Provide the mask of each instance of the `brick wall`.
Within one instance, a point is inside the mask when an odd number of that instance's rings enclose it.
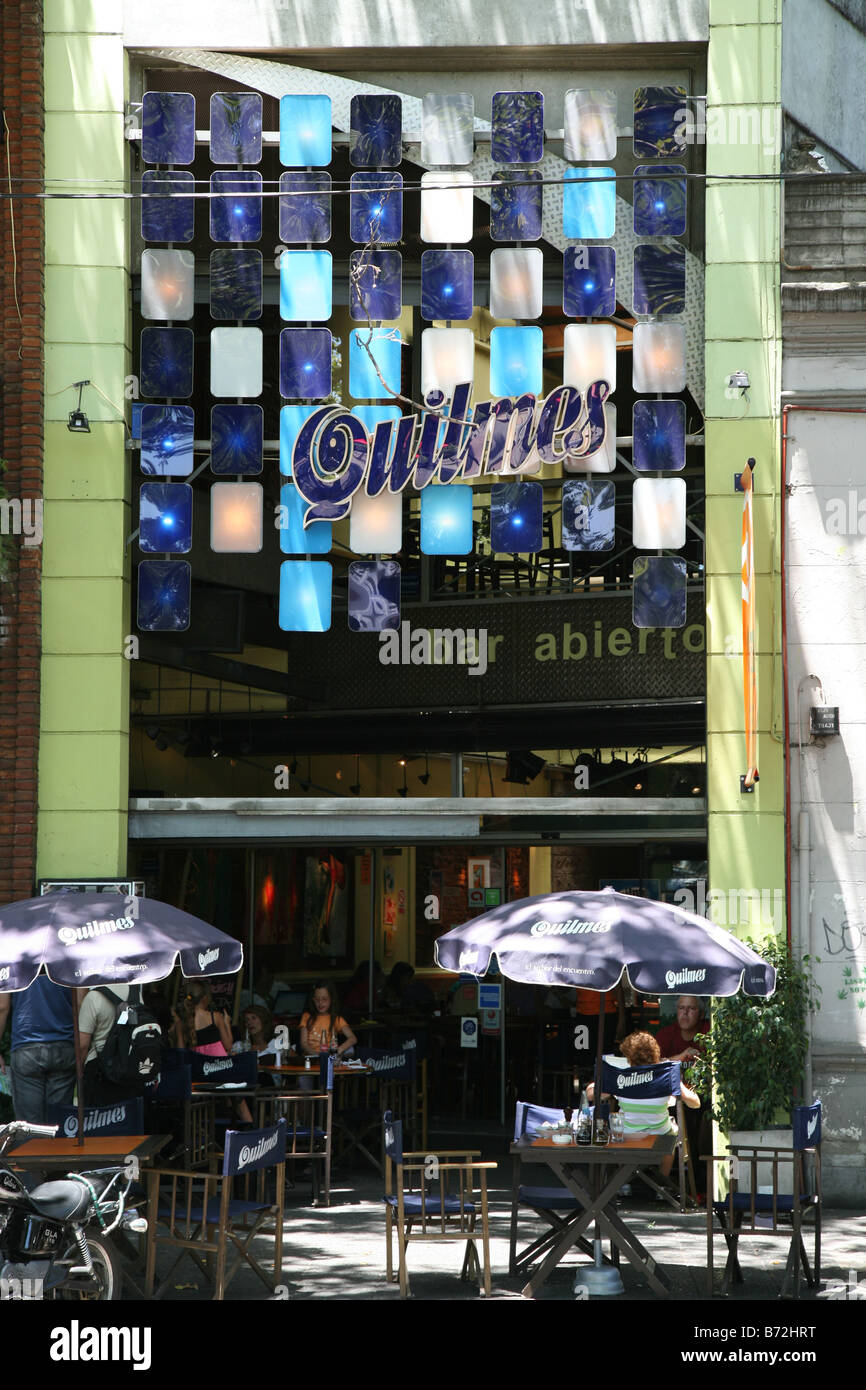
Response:
[[[22,546],[18,538],[5,537],[6,579],[0,589],[0,903],[32,895],[35,868],[41,614],[41,549]],[[41,499],[43,468],[43,210],[41,201],[27,197],[3,202],[0,256],[0,455],[7,465],[1,484],[8,498]],[[7,175],[11,172],[13,191],[26,194],[41,190],[43,168],[42,7],[38,0],[5,0],[0,10],[0,92],[8,133],[3,128],[0,177],[8,193]]]

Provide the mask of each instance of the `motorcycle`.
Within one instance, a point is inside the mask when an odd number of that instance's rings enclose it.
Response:
[[[63,1179],[30,1184],[27,1173],[14,1171],[2,1160],[13,1142],[23,1139],[56,1136],[57,1127],[16,1121],[0,1126],[0,1300],[30,1300],[39,1299],[107,1301],[121,1299],[122,1276],[117,1253],[108,1237],[116,1230],[144,1232],[148,1222],[126,1206],[135,1175],[125,1166],[106,1167],[91,1171],[67,1174]]]

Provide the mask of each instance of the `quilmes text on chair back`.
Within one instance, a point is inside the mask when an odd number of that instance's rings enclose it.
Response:
[[[285,1161],[286,1139],[286,1125],[284,1120],[279,1120],[273,1125],[259,1130],[247,1131],[226,1131],[222,1172],[224,1176],[242,1176],[266,1168],[273,1167]]]
[[[563,1111],[559,1109],[539,1106],[532,1103],[517,1101],[515,1112],[514,1142],[525,1136],[536,1137],[542,1123],[562,1124],[563,1120]]]
[[[135,1097],[103,1105],[86,1107],[84,1111],[83,1131],[85,1135],[103,1136],[116,1135],[141,1135],[144,1131],[143,1097]],[[60,1137],[76,1137],[78,1133],[78,1117],[77,1106],[52,1105],[47,1108],[46,1123],[59,1125]]]
[[[258,1074],[258,1057],[256,1053],[250,1052],[221,1057],[194,1053],[190,1054],[190,1063],[193,1081],[203,1081],[215,1085],[222,1085],[226,1083],[240,1083],[252,1086],[256,1085]]]
[[[798,1151],[816,1148],[821,1144],[822,1134],[822,1102],[819,1098],[811,1104],[795,1107],[792,1113],[793,1143],[793,1148]]]
[[[618,1068],[604,1059],[602,1069],[602,1088],[604,1092],[621,1098],[658,1099],[681,1095],[681,1063],[668,1061],[641,1066]]]

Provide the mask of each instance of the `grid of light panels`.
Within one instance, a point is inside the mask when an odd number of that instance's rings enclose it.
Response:
[[[186,555],[192,547],[191,487],[176,480],[192,473],[195,420],[190,405],[194,375],[193,282],[194,183],[187,169],[195,154],[195,99],[187,92],[147,92],[142,112],[143,176],[142,236],[148,243],[141,260],[141,470],[162,480],[141,485],[141,549],[164,558],[140,562],[138,627],[146,631],[180,631],[189,625],[191,577]],[[256,92],[215,93],[210,99],[210,158],[214,168],[207,205],[210,236],[210,424],[211,548],[220,553],[251,554],[263,547],[263,489],[253,478],[263,470],[263,390],[262,277],[262,155],[262,97]],[[634,387],[645,399],[634,405],[633,544],[649,552],[681,548],[685,540],[685,482],[672,476],[685,464],[685,406],[674,397],[685,388],[685,246],[687,181],[677,157],[688,95],[681,87],[644,87],[634,92],[634,154],[641,159],[634,180]],[[293,446],[304,421],[331,393],[332,229],[332,109],[327,94],[289,94],[280,100],[279,232],[281,241],[278,370],[281,397],[280,470],[289,479]],[[400,392],[403,224],[402,103],[398,95],[357,94],[350,109],[350,317],[365,326],[349,334],[349,407],[370,429],[402,414],[393,397]],[[491,114],[491,152],[496,168],[491,196],[490,310],[494,318],[514,321],[493,328],[490,343],[491,392],[499,398],[541,393],[543,376],[543,259],[540,247],[543,201],[544,95],[536,90],[494,93]],[[605,320],[616,312],[616,198],[617,98],[613,91],[575,88],[566,93],[563,116],[566,181],[562,193],[563,286],[564,336],[564,383],[583,389],[595,378],[616,383],[616,328]],[[436,167],[421,177],[421,239],[422,389],[451,393],[456,383],[473,379],[474,339],[466,324],[474,312],[472,157],[475,110],[471,94],[430,94],[422,100],[422,159]],[[368,558],[352,563],[349,586],[349,625],[354,631],[379,630],[399,623],[400,566],[390,558],[402,547],[400,494],[361,494],[355,496],[350,521],[350,549]],[[303,499],[289,481],[282,487],[281,564],[279,622],[286,631],[323,631],[330,625],[331,565],[308,557],[330,552],[331,524],[302,525]],[[593,458],[569,461],[562,495],[562,546],[573,551],[604,550],[614,544],[614,484],[587,475],[614,471],[616,410],[606,406],[609,441]],[[514,478],[491,485],[490,526],[495,551],[530,553],[542,547],[541,484]],[[659,553],[637,557],[633,617],[637,626],[673,626],[685,623],[685,562]],[[424,554],[463,555],[472,547],[472,489],[454,484],[421,491],[421,549]]]

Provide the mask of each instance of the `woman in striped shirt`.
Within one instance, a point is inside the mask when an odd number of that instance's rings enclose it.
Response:
[[[675,1100],[674,1096],[650,1097],[638,1097],[625,1094],[617,1095],[620,1112],[623,1116],[625,1138],[677,1133],[677,1125],[669,1113],[669,1107]],[[630,1068],[659,1064],[661,1057],[657,1040],[646,1032],[635,1032],[626,1037],[619,1047]],[[684,1104],[690,1108],[698,1108],[701,1100],[693,1090],[681,1082],[681,1094]],[[661,1175],[668,1175],[674,1161],[672,1155],[662,1160]],[[588,1097],[591,1101],[590,1091],[588,1087]]]

